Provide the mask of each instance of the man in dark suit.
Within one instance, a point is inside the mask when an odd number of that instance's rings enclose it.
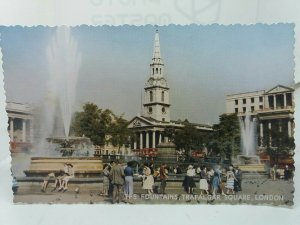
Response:
[[[121,165],[119,161],[117,160],[111,170],[111,173],[110,171],[113,187],[113,195],[112,202],[113,204],[117,202],[119,203],[120,202],[123,195],[122,193],[124,181],[124,170]]]

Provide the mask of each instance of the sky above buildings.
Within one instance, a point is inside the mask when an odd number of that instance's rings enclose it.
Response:
[[[290,24],[283,24],[265,25],[259,24],[248,26],[235,25],[229,26],[212,25],[204,26],[177,26],[173,25],[158,27],[160,37],[161,53],[164,61],[166,77],[170,88],[171,120],[186,119],[192,122],[205,123],[217,123],[219,115],[225,112],[225,99],[227,94],[231,94],[259,90],[270,89],[278,84],[289,86],[293,85],[294,73],[294,26]],[[86,102],[93,102],[101,108],[108,108],[117,114],[124,114],[125,118],[129,119],[141,112],[141,102],[144,85],[150,75],[150,65],[153,49],[155,26],[121,26],[117,27],[105,26],[94,27],[90,26],[78,26],[71,29],[71,33],[78,46],[77,52],[81,55],[81,60],[76,91],[74,110],[81,110],[82,105]],[[56,28],[44,27],[17,27],[0,27],[5,87],[7,100],[22,103],[38,103],[44,100],[47,93],[47,84],[50,74],[47,50],[55,34]]]

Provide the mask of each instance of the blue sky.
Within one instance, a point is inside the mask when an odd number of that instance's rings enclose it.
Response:
[[[171,118],[175,120],[188,118],[191,122],[208,123],[217,123],[219,115],[225,112],[225,95],[271,88],[278,84],[289,86],[293,84],[294,64],[293,56],[294,40],[294,26],[290,24],[283,24],[265,25],[259,24],[248,26],[235,25],[227,26],[214,25],[202,26],[177,26],[173,25],[159,27],[161,50],[165,65],[166,77],[170,87]],[[72,35],[78,44],[78,51],[81,55],[82,59],[77,85],[75,110],[80,110],[82,104],[88,101],[96,103],[100,108],[110,108],[117,114],[124,113],[127,120],[138,114],[141,108],[141,95],[144,85],[150,74],[149,66],[152,56],[155,27],[149,25],[140,27],[132,26],[121,26],[117,27],[103,26],[96,27],[80,26],[71,29]],[[55,28],[45,27],[17,27],[0,27],[3,64],[7,101],[12,101],[26,103],[37,103],[43,100],[46,93],[46,84],[49,77],[49,69],[46,51],[55,32]]]

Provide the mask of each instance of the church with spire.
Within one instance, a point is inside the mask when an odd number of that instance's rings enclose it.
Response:
[[[163,59],[161,53],[159,34],[158,30],[155,31],[153,54],[150,65],[149,76],[145,84],[142,106],[142,115],[135,116],[129,123],[128,128],[134,131],[135,137],[132,141],[131,149],[136,150],[155,150],[158,144],[164,141],[167,141],[167,137],[165,137],[165,131],[167,128],[176,129],[182,129],[185,125],[181,122],[171,120],[170,88],[166,79]],[[194,124],[198,130],[211,132],[212,130],[211,126],[207,125]]]

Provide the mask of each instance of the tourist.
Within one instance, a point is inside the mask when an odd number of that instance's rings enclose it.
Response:
[[[194,167],[191,165],[189,165],[187,171],[186,175],[183,182],[183,186],[185,190],[188,194],[193,194],[193,188],[196,187],[194,180],[194,176],[196,175]]]
[[[165,163],[161,165],[159,173],[161,183],[160,184],[160,192],[161,194],[165,194],[166,183],[167,177],[168,179],[167,173],[168,175],[168,171]]]
[[[48,185],[51,178],[55,178],[55,174],[53,173],[49,173],[45,179],[44,179],[41,190],[43,192],[47,191],[46,190]]]
[[[154,179],[152,174],[151,173],[151,169],[147,166],[145,166],[143,170],[143,174],[142,179],[143,177],[143,184],[142,188],[147,191],[148,194],[152,194],[153,192]]]
[[[58,186],[59,188],[62,187],[62,179],[64,178],[65,174],[66,173],[62,170],[60,170],[57,177],[56,177],[54,185],[52,186],[53,188],[52,192],[53,191],[55,191]]]
[[[226,174],[226,186],[227,192],[225,193],[229,194],[230,190],[232,194],[235,194],[234,189],[234,183],[235,179],[236,179],[234,174],[233,171],[233,167],[231,166],[230,165],[229,169]]]
[[[235,192],[242,191],[242,171],[238,168],[240,167],[236,167],[236,169],[234,171],[235,178],[236,178],[234,182],[234,188]]]
[[[129,165],[129,163],[127,163],[127,165],[125,169],[124,170],[125,180],[124,191],[125,197],[125,201],[129,203],[134,203],[132,202],[133,190],[133,170]]]
[[[211,168],[206,170],[209,172],[207,172],[207,176],[208,188],[210,189],[208,189],[211,194],[213,191],[212,183],[214,175],[214,171],[213,168]]]
[[[275,163],[272,168],[270,170],[270,176],[273,181],[275,181],[277,177],[277,167]]]
[[[205,166],[204,165],[201,169],[200,174],[200,180],[199,187],[201,196],[203,193],[204,190],[207,195],[209,194],[208,189],[207,175],[207,171]]]
[[[220,175],[218,171],[215,171],[214,174],[212,181],[212,193],[214,197],[219,189],[220,184],[221,180]]]
[[[63,177],[62,182],[63,190],[64,192],[68,190],[68,183],[71,178],[74,178],[75,173],[74,168],[75,167],[71,164],[66,164],[68,165],[66,176]]]
[[[284,171],[284,180],[287,180],[285,181],[289,180],[290,176],[290,173],[288,165],[286,165]]]
[[[109,187],[110,183],[110,172],[111,168],[109,164],[105,164],[103,168],[103,185],[101,195],[106,196],[108,196]]]
[[[124,181],[124,171],[119,161],[117,159],[116,161],[110,172],[111,177],[113,186],[113,193],[112,202],[113,204],[117,202],[118,204],[121,200],[122,196],[122,192]]]
[[[108,174],[110,175],[108,176],[109,180],[108,196],[109,197],[111,197],[112,199],[113,193],[113,187],[111,173]],[[111,171],[111,169],[114,165],[115,167],[115,162],[113,161],[111,161],[109,165],[109,171],[110,173]]]

